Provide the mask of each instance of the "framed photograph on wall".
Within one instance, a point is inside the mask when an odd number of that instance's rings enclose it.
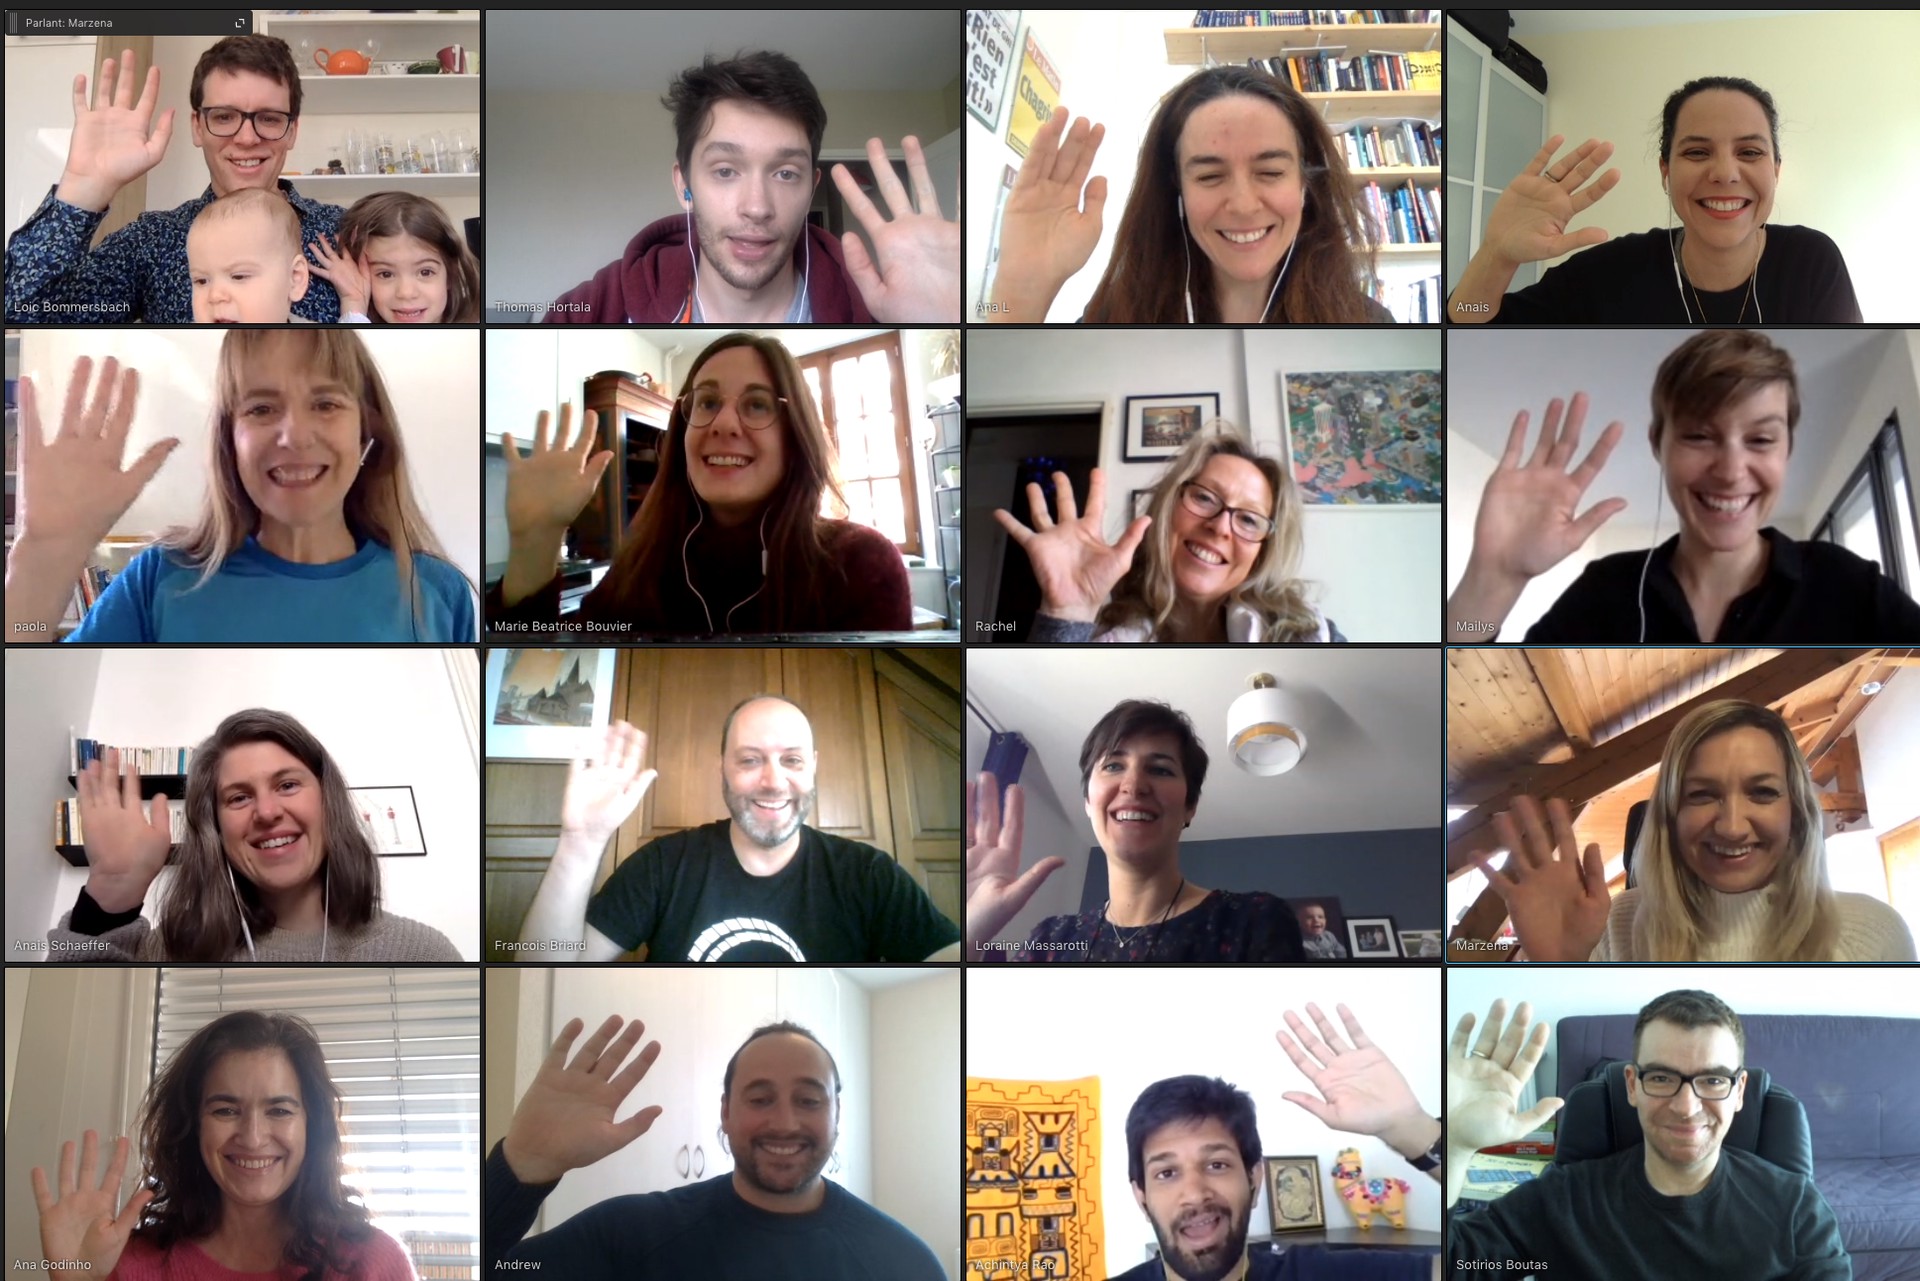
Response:
[[[1326,1226],[1318,1157],[1310,1156],[1264,1157],[1263,1163],[1272,1233],[1277,1236],[1292,1232],[1323,1230]]]
[[[609,721],[617,651],[613,649],[581,649],[498,648],[489,650],[483,708],[487,760],[571,761],[600,739]]]
[[[1130,499],[1130,519],[1136,519],[1141,516],[1148,514],[1153,494],[1153,489],[1132,489]]]
[[[1216,392],[1149,396],[1130,396],[1125,398],[1125,426],[1123,442],[1123,460],[1137,462],[1169,460],[1210,421],[1220,416],[1219,396]]]
[[[411,786],[348,788],[351,802],[374,840],[376,854],[381,857],[394,856],[425,856],[427,851]]]
[[[1392,916],[1347,918],[1347,930],[1351,954],[1354,959],[1370,959],[1397,958],[1401,956],[1396,928]]]
[[[1288,897],[1300,926],[1306,959],[1312,961],[1349,959],[1346,939],[1346,921],[1339,898],[1334,896]]]

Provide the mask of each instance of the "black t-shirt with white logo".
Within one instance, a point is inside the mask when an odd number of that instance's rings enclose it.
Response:
[[[646,942],[650,961],[755,963],[917,961],[959,940],[958,926],[941,914],[909,873],[884,851],[803,826],[799,848],[785,868],[770,877],[752,876],[740,864],[731,847],[728,819],[656,839],[627,859],[589,903],[586,921],[628,951]]]

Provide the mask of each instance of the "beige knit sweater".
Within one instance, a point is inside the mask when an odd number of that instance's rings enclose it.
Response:
[[[326,935],[326,961],[331,962],[374,964],[411,963],[461,963],[461,954],[444,934],[420,922],[381,911],[367,926],[353,930],[334,928]],[[49,962],[167,962],[173,959],[167,955],[160,934],[143,918],[94,937],[69,930],[70,914],[48,933]],[[255,950],[260,963],[316,962],[321,959],[322,933],[291,933],[276,929],[254,938]],[[251,959],[244,943],[225,959],[230,963],[245,963]]]
[[[1903,918],[1888,905],[1863,894],[1843,893],[1835,894],[1840,930],[1832,962],[1915,961],[1915,942]],[[1772,919],[1772,900],[1779,888],[1771,886],[1741,894],[1724,894],[1710,889],[1707,911],[1707,942],[1697,960],[1711,962],[1743,962],[1758,959]],[[1623,890],[1613,901],[1605,934],[1589,960],[1597,961],[1636,961],[1650,959],[1634,955],[1633,929],[1642,891],[1636,887]]]

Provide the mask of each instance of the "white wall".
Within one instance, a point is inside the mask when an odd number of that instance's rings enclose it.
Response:
[[[46,434],[53,435],[75,359],[115,357],[141,374],[140,404],[128,436],[128,464],[158,440],[177,436],[182,443],[115,526],[114,534],[146,537],[195,518],[204,500],[222,333],[216,329],[80,328],[25,331],[20,338],[21,372],[35,379]],[[407,447],[413,488],[428,523],[456,565],[477,582],[481,570],[476,425],[480,420],[479,332],[378,326],[357,330],[381,371]]]
[[[868,1004],[870,1061],[873,1066],[871,1094],[871,1132],[877,1139],[872,1146],[872,1203],[926,1242],[947,1270],[948,1281],[958,1281],[955,1264],[961,1244],[961,1224],[954,1214],[954,1188],[949,1180],[927,1180],[924,1163],[910,1158],[923,1144],[936,1149],[961,1130],[960,1096],[952,1090],[926,1090],[925,1083],[950,1079],[955,1074],[958,1045],[956,1016],[961,1004],[961,976],[951,971],[871,992]]]
[[[1920,36],[1920,15],[1903,8],[1884,12],[1824,11],[1555,35],[1514,32],[1549,69],[1547,134],[1565,134],[1574,144],[1591,136],[1614,141],[1622,183],[1572,226],[1599,226],[1617,235],[1664,226],[1668,215],[1658,176],[1658,119],[1667,94],[1700,75],[1732,75],[1750,79],[1773,95],[1781,116],[1780,151],[1783,161],[1771,222],[1811,226],[1831,236],[1844,254],[1865,319],[1880,323],[1912,319],[1920,277],[1920,257],[1900,249],[1911,240],[1910,212],[1920,201],[1920,118],[1906,77],[1863,73],[1863,59],[1880,50],[1911,48]]]
[[[249,707],[267,707],[294,715],[324,744],[352,786],[412,786],[428,855],[380,859],[383,905],[390,912],[424,922],[447,935],[467,961],[480,959],[478,771],[461,723],[441,651],[426,649],[116,649],[101,653],[97,683],[88,714],[74,725],[79,734],[111,743],[193,745],[211,733],[227,714]],[[40,935],[70,908],[87,872],[63,863],[52,909],[38,925]],[[59,724],[59,782],[64,790],[65,724]],[[153,921],[167,878],[164,872],[160,890],[148,898],[145,915]]]
[[[1920,678],[1903,668],[1867,706],[1855,723],[1871,826],[1827,838],[1831,875],[1836,890],[1867,893],[1884,901],[1888,896],[1887,868],[1878,839],[1920,815]],[[1920,905],[1908,904],[1904,913],[1910,932],[1920,940]]]
[[[5,234],[9,239],[43,201],[64,171],[72,130],[71,88],[75,75],[87,75],[91,84],[96,43],[93,37],[5,37],[6,78],[5,185],[6,199]]]
[[[1909,471],[1909,493],[1920,474],[1920,330],[1886,330],[1884,353],[1869,379],[1859,388],[1844,423],[1835,424],[1834,444],[1820,457],[1824,464],[1817,489],[1808,505],[1809,519],[1800,536],[1810,537],[1819,518],[1832,506],[1889,416],[1898,415],[1903,449]]]
[[[1274,1040],[1284,1012],[1315,1002],[1332,1018],[1336,1003],[1347,1003],[1371,1039],[1403,1073],[1421,1105],[1437,1117],[1444,1105],[1442,1013],[1438,969],[1316,969],[1298,981],[1275,984],[1275,971],[1216,969],[1197,984],[1192,973],[1136,967],[1036,967],[1013,972],[972,969],[967,976],[969,1008],[1002,1013],[968,1020],[965,1067],[970,1078],[1062,1080],[1098,1076],[1102,1118],[1100,1183],[1106,1240],[1105,1270],[1114,1275],[1143,1261],[1155,1237],[1130,1192],[1125,1127],[1127,1113],[1141,1092],[1155,1081],[1188,1073],[1220,1076],[1253,1096],[1264,1153],[1317,1155],[1329,1228],[1351,1225],[1332,1185],[1333,1158],[1342,1147],[1357,1146],[1369,1174],[1408,1180],[1408,1226],[1420,1230],[1440,1231],[1443,1199],[1438,1185],[1374,1139],[1336,1133],[1281,1095],[1314,1090]],[[1263,1191],[1251,1218],[1250,1235],[1264,1234],[1269,1227]],[[1042,1018],[1046,1035],[1008,1035],[1017,1022]]]
[[[9,964],[45,959],[46,929],[73,900],[60,901],[61,883],[69,865],[54,851],[51,836],[56,803],[75,794],[66,782],[69,731],[85,736],[90,720],[96,682],[105,651],[64,645],[9,648],[5,656],[6,694],[6,778],[5,957]]]

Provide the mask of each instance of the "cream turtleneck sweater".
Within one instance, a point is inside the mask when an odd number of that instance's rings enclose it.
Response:
[[[1835,894],[1839,928],[1834,954],[1828,960],[1842,962],[1915,961],[1915,942],[1902,917],[1886,904],[1860,893]],[[1726,894],[1710,889],[1706,915],[1707,940],[1696,960],[1710,962],[1744,962],[1760,958],[1763,940],[1768,937],[1777,887],[1770,886],[1740,894]],[[1637,961],[1650,959],[1634,953],[1633,929],[1642,891],[1637,887],[1624,889],[1613,901],[1605,933],[1591,956],[1592,961]]]

